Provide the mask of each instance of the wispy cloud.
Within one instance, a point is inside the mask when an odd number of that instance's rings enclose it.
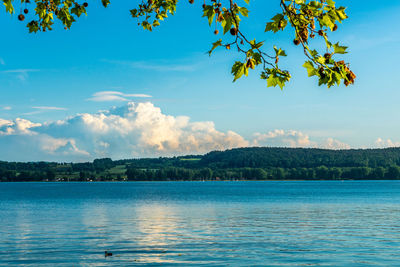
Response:
[[[192,71],[196,70],[197,66],[196,64],[172,64],[165,62],[158,62],[136,61],[130,61],[110,60],[106,60],[105,58],[104,62],[110,63],[112,64],[123,65],[136,69],[150,70],[163,72],[174,71],[185,72]]]
[[[36,106],[31,108],[34,108],[32,109],[43,110],[67,110],[67,108],[60,107],[48,106]]]
[[[143,94],[127,94],[117,91],[101,91],[93,94],[91,98],[90,98],[86,100],[99,102],[110,101],[130,101],[132,97],[133,98],[148,98],[152,97],[151,95]]]
[[[29,77],[29,73],[33,72],[37,72],[41,70],[37,69],[13,69],[11,70],[6,70],[2,72],[4,73],[8,73],[15,74],[18,79],[22,81],[24,81]]]
[[[10,106],[5,106],[1,108],[4,110],[10,110],[13,108]]]
[[[25,113],[22,114],[25,115],[33,115],[38,114],[49,111],[61,111],[68,110],[67,108],[51,106],[35,106],[31,108],[35,110],[34,111]]]
[[[5,65],[5,63],[4,59],[0,57],[0,65]]]

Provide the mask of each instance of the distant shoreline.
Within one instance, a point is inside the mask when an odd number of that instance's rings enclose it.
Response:
[[[278,181],[291,180],[295,181],[322,180],[393,180],[400,179],[400,148],[374,149],[331,150],[323,149],[252,147],[250,148],[241,148],[223,151],[215,151],[202,155],[192,155],[176,157],[169,157],[116,160],[109,158],[96,159],[92,162],[78,163],[32,162],[0,162],[0,181],[4,182],[37,181],[126,181],[215,181],[249,181],[253,180],[262,181]]]
[[[301,182],[328,181],[341,181],[339,182],[348,181],[399,181],[400,179],[311,179],[295,179],[279,180],[275,179],[265,180],[252,180],[247,180],[139,180],[131,181],[127,180],[123,181],[110,180],[98,181],[0,181],[0,183],[131,183],[154,182],[195,182],[199,183],[204,182],[217,182],[215,183],[222,182],[286,182],[297,181]]]

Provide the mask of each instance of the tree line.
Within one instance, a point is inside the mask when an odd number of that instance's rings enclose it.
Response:
[[[0,161],[0,181],[127,181],[152,181],[217,180],[319,180],[362,179],[400,179],[400,148],[371,149],[333,150],[320,149],[252,147],[254,148],[241,148],[223,151],[215,151],[202,155],[192,155],[177,157],[143,158],[137,159],[113,160],[109,158],[96,159],[92,162],[76,163],[34,162],[10,162]]]

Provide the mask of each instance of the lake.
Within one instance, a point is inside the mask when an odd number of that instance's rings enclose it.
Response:
[[[400,181],[267,181],[263,182],[126,182],[64,183],[0,183],[0,266],[108,266],[155,265],[172,266],[180,265],[245,266],[275,266],[312,265],[335,266],[398,265],[400,261]],[[106,250],[114,254],[109,257],[103,256]]]

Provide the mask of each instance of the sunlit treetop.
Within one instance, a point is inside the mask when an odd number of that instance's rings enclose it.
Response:
[[[271,32],[275,33],[285,30],[289,25],[293,33],[293,44],[301,47],[307,59],[303,65],[306,69],[309,76],[317,76],[320,85],[324,84],[328,86],[339,85],[342,81],[347,86],[354,83],[356,77],[345,61],[337,59],[338,55],[347,53],[347,47],[329,40],[328,33],[338,30],[338,25],[347,18],[344,6],[336,7],[335,2],[331,0],[318,0],[314,1],[300,0],[275,0],[282,10],[266,23],[265,32]],[[292,76],[287,70],[281,69],[279,64],[280,58],[287,56],[285,51],[275,46],[269,48],[265,47],[264,41],[258,41],[246,35],[240,28],[243,18],[249,16],[248,6],[251,0],[236,1],[232,0],[203,0],[203,16],[213,28],[215,35],[222,35],[223,37],[214,42],[209,52],[210,56],[214,50],[221,47],[230,50],[236,50],[243,55],[243,60],[234,62],[231,71],[235,81],[255,68],[261,69],[260,78],[266,80],[268,86],[278,86],[282,89]],[[76,20],[83,14],[87,15],[88,2],[72,0],[21,0],[21,2],[12,0],[3,0],[7,12],[12,14],[19,10],[18,19],[23,22],[28,16],[32,19],[26,23],[30,33],[52,30],[53,23],[57,20],[63,24],[65,29],[69,29]],[[150,31],[159,26],[162,21],[176,12],[177,0],[142,0],[136,8],[130,10],[131,17],[139,19],[138,25]],[[311,47],[311,41],[315,38],[323,38],[326,47],[321,51]],[[110,0],[101,0],[101,4],[106,7],[110,4]],[[189,0],[190,4],[194,4],[194,0]]]

